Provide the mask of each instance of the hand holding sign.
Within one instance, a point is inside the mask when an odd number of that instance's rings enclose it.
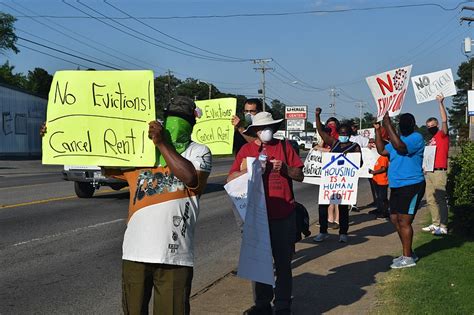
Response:
[[[163,134],[163,126],[159,123],[156,121],[151,121],[149,124],[148,137],[152,140],[155,145],[155,146],[163,142],[164,139]]]

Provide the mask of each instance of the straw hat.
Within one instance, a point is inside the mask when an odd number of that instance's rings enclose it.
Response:
[[[247,128],[244,132],[244,134],[251,134],[256,132],[254,131],[255,127],[258,127],[267,126],[272,128],[275,131],[277,131],[279,126],[283,120],[284,119],[274,120],[270,112],[260,112],[258,113],[252,117],[252,124],[249,126]]]

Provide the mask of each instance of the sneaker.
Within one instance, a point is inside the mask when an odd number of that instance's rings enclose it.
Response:
[[[387,213],[380,213],[376,214],[376,219],[387,219],[391,216]]]
[[[433,231],[432,232],[433,235],[437,235],[438,236],[443,235],[447,235],[448,233],[447,229],[443,227],[439,227],[437,228]]]
[[[380,213],[378,209],[375,209],[370,211],[367,213],[371,215],[376,215]]]
[[[348,238],[347,234],[341,234],[339,238],[339,242],[342,243],[347,243],[348,239]]]
[[[339,229],[339,224],[336,222],[329,222],[328,224],[328,228],[333,229]]]
[[[327,233],[320,233],[312,239],[314,240],[312,241],[317,242],[321,242],[328,238],[329,238],[329,234]]]
[[[422,231],[427,232],[432,232],[436,230],[439,227],[433,224],[430,224],[429,226],[422,228]]]
[[[412,256],[411,256],[416,263],[419,259],[419,257],[414,253],[416,252],[412,252]],[[403,256],[400,256],[396,258],[395,257],[392,261],[392,263],[395,263],[403,258],[405,256],[401,255]]]
[[[248,309],[243,312],[243,315],[271,315],[272,313],[272,308],[270,304],[266,305],[268,306],[260,307],[258,307],[255,305]]]
[[[393,269],[398,269],[412,267],[416,266],[415,260],[411,257],[401,256],[400,259],[393,263],[392,264],[390,267]]]

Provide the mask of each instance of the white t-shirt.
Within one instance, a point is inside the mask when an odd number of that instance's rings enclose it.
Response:
[[[132,261],[187,266],[193,266],[194,256],[194,235],[195,225],[199,212],[199,197],[205,187],[212,165],[212,158],[209,148],[204,145],[192,142],[186,150],[181,155],[192,163],[197,171],[199,180],[196,188],[187,187],[171,173],[169,167],[140,168],[124,173],[124,178],[128,181],[130,188],[130,199],[128,224],[125,232],[123,246],[123,259]]]

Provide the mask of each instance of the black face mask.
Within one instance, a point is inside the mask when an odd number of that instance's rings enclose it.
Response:
[[[434,136],[438,131],[440,129],[436,126],[432,127],[427,128],[428,132],[432,135]]]

